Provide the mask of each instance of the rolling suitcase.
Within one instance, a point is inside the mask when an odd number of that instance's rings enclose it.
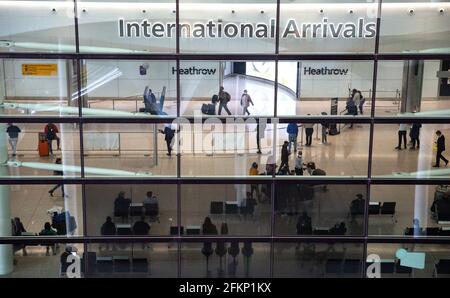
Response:
[[[215,115],[215,105],[211,104],[203,104],[201,110],[203,114],[210,115]]]
[[[46,137],[44,133],[39,133],[39,137],[38,146],[39,156],[43,157],[48,156],[49,156],[49,145],[46,139]]]

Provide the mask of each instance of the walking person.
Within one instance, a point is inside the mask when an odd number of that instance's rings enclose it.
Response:
[[[413,123],[411,127],[410,132],[411,144],[412,142],[410,149],[414,150],[417,143],[417,149],[419,149],[420,145],[420,138],[419,140],[420,134],[420,128],[423,126],[419,123]]]
[[[56,185],[49,191],[50,196],[53,197],[53,194],[56,189],[60,187],[61,187],[62,195],[64,197],[65,197],[64,184],[60,183]],[[63,171],[57,170],[55,170],[54,173],[55,176],[62,176],[64,175]],[[61,158],[57,158],[55,161],[55,164],[60,165],[62,164],[62,160]]]
[[[247,114],[250,115],[250,113],[248,110],[248,108],[250,104],[253,106],[254,106],[254,104],[247,90],[244,90],[242,95],[241,98],[241,105],[243,109],[243,115]]]
[[[265,134],[266,124],[266,122],[265,121],[261,122],[261,118],[258,122],[256,129],[256,133],[257,149],[257,154],[262,154],[261,149],[261,144],[260,146],[261,139],[263,139]]]
[[[329,128],[329,124],[325,121],[321,123],[322,131],[322,144],[327,144],[327,136]],[[322,112],[322,115],[327,115],[327,113],[326,112]]]
[[[45,126],[44,131],[48,142],[49,148],[49,153],[52,154],[53,154],[52,145],[53,140],[56,140],[57,142],[57,150],[60,150],[60,139],[57,134],[59,132],[58,128],[55,124],[51,123],[49,123]]]
[[[447,166],[449,162],[442,154],[445,150],[445,138],[443,134],[439,130],[435,132],[438,138],[437,137],[436,144],[436,150],[437,148],[436,157],[436,162],[434,166],[432,167],[436,167],[439,168],[440,166],[440,162],[441,158],[445,163],[445,166]]]
[[[398,146],[394,148],[401,151],[401,145],[403,139],[404,149],[408,148],[407,147],[407,143],[406,139],[407,131],[407,125],[402,123],[403,124],[399,124],[398,135]]]
[[[288,138],[289,142],[288,148],[289,152],[291,152],[291,148],[292,142],[294,145],[294,152],[297,152],[297,143],[298,131],[298,127],[297,123],[289,123],[287,127]]]
[[[352,99],[356,109],[355,110],[354,115],[356,116],[358,113],[358,107],[360,106],[361,102],[361,94],[357,89],[353,89],[352,92]]]
[[[229,93],[225,91],[223,86],[221,86],[220,89],[218,96],[219,98],[219,106],[218,115],[221,115],[222,108],[229,114],[227,115],[231,115],[231,113],[228,108],[227,105],[228,103],[231,99],[231,97]]]
[[[289,157],[289,153],[288,146],[289,142],[288,141],[284,141],[284,143],[281,149],[281,163],[279,167],[279,171],[278,174],[280,174],[282,169],[283,170],[284,170],[285,166],[288,173],[289,171],[289,163],[288,165]]]
[[[312,136],[314,132],[314,123],[307,123],[305,124],[304,124],[306,136],[306,146],[311,146],[312,144]],[[308,115],[310,115],[309,113]]]
[[[11,147],[13,153],[12,154],[13,157],[17,155],[16,154],[18,139],[19,133],[21,132],[20,128],[11,123],[9,123],[6,131],[8,134],[9,138],[8,140]]]
[[[302,151],[300,150],[299,149],[298,154],[295,160],[295,174],[298,175],[303,175],[303,162]]]
[[[159,132],[165,135],[165,139],[167,146],[167,151],[168,151],[167,155],[170,156],[171,156],[173,139],[174,139],[175,131],[171,126],[170,124],[166,124],[164,130],[161,130],[160,128]]]

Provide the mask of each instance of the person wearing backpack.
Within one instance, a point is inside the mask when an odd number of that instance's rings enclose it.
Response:
[[[222,108],[229,114],[227,115],[231,115],[231,113],[228,108],[227,105],[228,103],[231,99],[231,97],[229,93],[225,91],[223,86],[221,86],[220,89],[218,96],[219,98],[219,106],[218,115],[221,115]]]
[[[49,147],[49,153],[52,154],[53,154],[52,145],[53,140],[56,140],[57,142],[57,150],[60,150],[60,139],[57,135],[58,131],[59,132],[58,128],[55,124],[51,123],[49,123],[45,126],[44,130],[47,140]]]
[[[250,105],[254,106],[254,104],[247,90],[244,90],[242,95],[241,98],[241,105],[243,109],[243,113],[245,116],[246,112],[249,116],[250,115],[250,111],[249,113],[248,108]]]

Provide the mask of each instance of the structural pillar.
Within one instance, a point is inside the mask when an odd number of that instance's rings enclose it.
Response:
[[[402,87],[401,102],[401,106],[400,110],[402,113],[409,112],[418,112],[420,111],[422,95],[423,78],[424,62],[423,60],[404,60],[403,74]]]
[[[77,60],[66,60],[66,67],[67,89],[67,94],[68,106],[77,107],[78,105],[77,95],[78,87],[78,75]],[[81,76],[80,78],[81,82],[81,103],[83,107],[88,107],[88,96],[86,86],[87,88],[87,68],[85,60],[80,60],[80,64]]]
[[[4,237],[11,236],[12,231],[11,222],[10,193],[9,185],[0,185],[0,237]],[[5,275],[11,273],[13,270],[13,252],[12,245],[8,244],[0,244],[0,275]],[[8,167],[4,165],[8,159],[6,125],[5,123],[0,123],[0,176],[9,176]],[[5,97],[4,82],[5,78],[3,76],[3,60],[0,58],[0,103],[3,103]],[[0,107],[0,113],[4,114],[4,109]]]

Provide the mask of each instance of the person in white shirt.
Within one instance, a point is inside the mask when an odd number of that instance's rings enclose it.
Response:
[[[401,151],[401,145],[402,139],[404,144],[404,149],[408,148],[407,147],[406,141],[407,129],[407,124],[402,124],[404,123],[400,124],[399,123],[398,136],[398,146],[394,148]]]
[[[243,113],[245,116],[246,112],[249,116],[250,114],[248,108],[250,104],[253,106],[254,106],[254,104],[247,90],[244,90],[242,95],[241,98],[241,105],[243,109]]]

